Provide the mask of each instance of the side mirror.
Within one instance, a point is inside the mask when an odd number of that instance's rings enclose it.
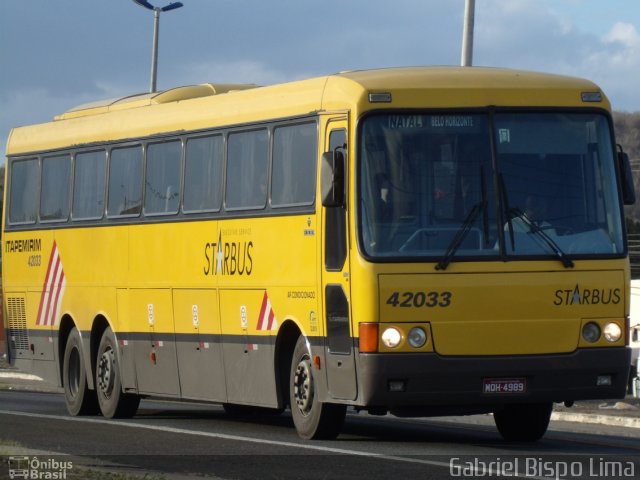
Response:
[[[621,146],[618,145],[619,150],[618,155],[619,168],[621,175],[622,196],[624,205],[633,205],[636,199],[634,183],[629,158],[627,154],[622,150]]]
[[[337,207],[344,206],[345,188],[345,176],[344,172],[345,166],[344,156],[342,151],[337,149],[333,151],[325,152],[322,157],[321,174],[321,187],[322,205],[325,207]]]

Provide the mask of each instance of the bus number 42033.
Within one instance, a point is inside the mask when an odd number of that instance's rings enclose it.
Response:
[[[414,308],[429,307],[427,308],[441,307],[445,308],[451,305],[452,299],[452,293],[448,291],[409,292],[393,292],[386,302],[386,304],[396,307]]]

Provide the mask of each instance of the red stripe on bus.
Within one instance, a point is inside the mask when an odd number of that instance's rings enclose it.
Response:
[[[39,306],[38,314],[37,318],[36,325],[42,325],[42,311],[47,289],[47,285],[49,281],[51,268],[53,262],[54,254],[57,249],[56,243],[54,240],[52,250],[50,256],[46,274],[42,290]]]
[[[257,330],[263,330],[264,328],[264,318],[268,301],[268,297],[266,291],[265,291],[262,302],[257,328]]]
[[[272,330],[274,323],[275,316],[272,307],[269,311],[269,315],[268,320],[267,330]]]
[[[55,280],[58,274],[58,270],[60,266],[60,260],[58,255],[56,255],[55,268],[54,266],[53,274],[50,279],[50,292],[48,296],[44,320],[44,325],[49,325],[49,321],[51,313],[50,313],[53,294],[53,289],[55,285]]]
[[[59,302],[60,296],[63,289],[65,276],[60,257],[58,256],[58,262],[60,266],[60,278],[56,288],[55,300],[54,300],[52,313],[49,319],[50,321],[50,325],[54,327],[58,312]]]

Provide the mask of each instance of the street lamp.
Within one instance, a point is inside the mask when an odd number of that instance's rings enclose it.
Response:
[[[475,14],[475,0],[466,0],[465,4],[463,33],[461,59],[461,66],[472,66],[474,32]]]
[[[153,38],[152,55],[151,70],[150,93],[154,93],[156,91],[157,69],[158,46],[159,24],[160,13],[178,9],[184,5],[180,2],[174,2],[164,7],[155,7],[146,0],[131,0],[135,3],[145,8],[154,12],[154,25]]]

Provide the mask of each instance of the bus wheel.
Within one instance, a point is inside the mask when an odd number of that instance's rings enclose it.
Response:
[[[494,420],[499,432],[505,440],[517,442],[534,442],[540,439],[546,432],[550,419],[552,411],[553,403],[541,403],[539,404],[522,404],[506,405],[501,410],[494,412]]]
[[[94,414],[98,412],[97,400],[95,391],[88,388],[86,372],[81,338],[77,329],[73,328],[70,333],[66,343],[63,361],[63,379],[64,393],[66,405],[69,414],[74,416]]]
[[[311,358],[304,337],[300,336],[296,344],[293,354],[290,375],[290,402],[293,420],[299,436],[305,439],[333,439],[339,434],[346,414],[346,405],[323,403],[318,400],[315,390],[315,383]]]
[[[114,336],[110,326],[103,333],[98,349],[96,369],[96,387],[98,402],[103,416],[107,418],[129,418],[135,415],[139,405],[140,399],[139,395],[123,393],[122,388],[120,374],[116,351],[116,345]]]

